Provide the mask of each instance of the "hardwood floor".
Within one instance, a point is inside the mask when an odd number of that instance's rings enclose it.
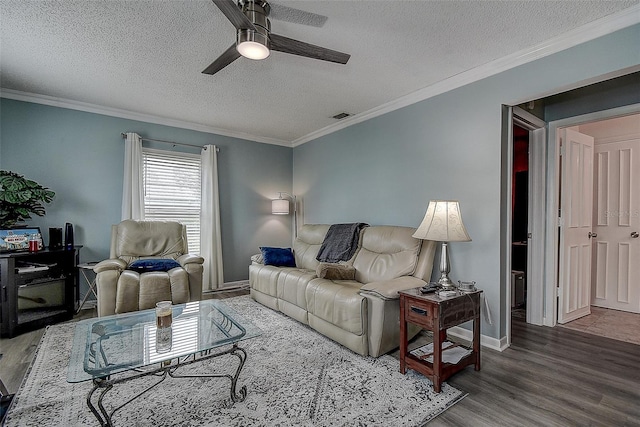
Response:
[[[428,426],[636,426],[640,426],[640,346],[558,327],[551,328],[528,325],[518,318],[512,322],[512,346],[503,352],[482,349],[482,370],[477,372],[470,366],[447,381],[452,385],[470,394],[432,421]],[[10,392],[16,391],[43,332],[40,330],[21,335],[12,339],[0,339],[1,352],[5,355],[0,361],[0,375]],[[225,298],[249,293],[245,290],[216,293],[210,298]],[[90,317],[94,310],[85,310],[78,317]],[[429,341],[429,335],[425,333],[415,339]]]
[[[431,426],[640,426],[640,346],[620,341],[557,327],[552,328],[529,325],[520,319],[513,319],[512,346],[503,352],[482,349],[482,371],[476,372],[469,368],[448,380],[450,384],[470,394],[463,401],[448,410],[433,421]]]
[[[26,372],[45,329],[41,329],[35,331],[24,333],[13,338],[9,339],[0,339],[0,352],[3,356],[0,360],[0,377],[8,391],[11,394],[16,392]]]

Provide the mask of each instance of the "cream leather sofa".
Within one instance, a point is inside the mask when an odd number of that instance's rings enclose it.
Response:
[[[178,222],[164,221],[140,221],[126,220],[112,227],[110,251],[110,258],[95,265],[97,294],[97,304],[98,316],[102,316],[153,308],[158,301],[169,300],[176,304],[200,300],[202,296],[203,257],[188,253],[186,226]],[[131,264],[138,260],[156,260],[160,261],[175,260],[180,265],[165,271],[136,272],[132,270]]]
[[[399,346],[399,298],[398,291],[423,286],[431,277],[436,242],[419,240],[412,237],[416,229],[397,226],[369,226],[361,231],[358,250],[349,262],[355,270],[355,280],[334,280],[316,277],[316,271],[319,265],[316,256],[330,225],[303,225],[293,246],[296,267],[279,267],[264,265],[255,258],[249,268],[250,293],[252,298],[264,305],[281,312],[301,322],[359,354],[377,357]],[[414,327],[408,331],[413,337],[420,329]]]

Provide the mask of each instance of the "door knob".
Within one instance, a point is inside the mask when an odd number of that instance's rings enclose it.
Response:
[[[597,237],[597,233],[589,232],[588,235],[589,238],[593,238]]]
[[[634,231],[635,232],[631,232],[631,237],[633,238],[637,238],[639,237],[639,233]]]

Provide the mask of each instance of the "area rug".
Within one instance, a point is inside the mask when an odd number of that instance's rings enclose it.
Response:
[[[114,414],[113,421],[116,426],[413,426],[421,426],[463,398],[465,394],[444,382],[441,393],[435,393],[430,380],[410,370],[406,375],[400,374],[398,360],[390,356],[375,358],[360,356],[300,323],[255,302],[246,296],[224,300],[228,305],[260,327],[263,335],[240,343],[249,355],[238,382],[239,387],[245,385],[248,392],[245,401],[231,404],[228,379],[169,379]],[[71,384],[66,382],[68,360],[73,338],[74,322],[48,327],[39,345],[33,362],[19,390],[6,420],[6,426],[89,426],[99,424],[84,402],[92,386],[90,382]],[[120,385],[105,398],[105,406],[112,409],[144,389],[146,382],[154,380],[147,377]],[[238,363],[237,358],[231,356],[191,365],[196,372],[233,371]]]

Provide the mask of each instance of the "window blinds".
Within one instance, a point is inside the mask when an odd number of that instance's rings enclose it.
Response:
[[[187,225],[187,237],[190,253],[200,253],[200,221],[201,199],[201,164],[199,155],[143,148],[143,177],[145,208],[145,220],[156,220],[177,221]]]

